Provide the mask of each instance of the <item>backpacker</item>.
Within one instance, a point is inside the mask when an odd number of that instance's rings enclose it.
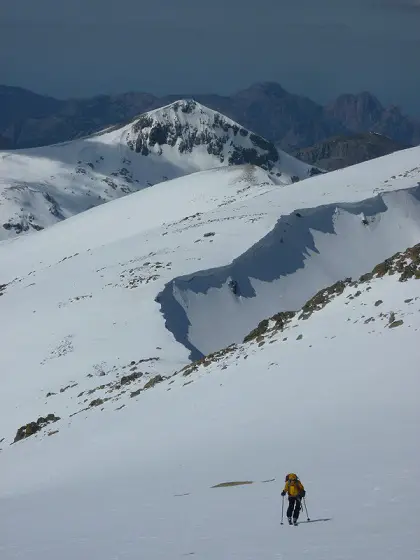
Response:
[[[290,497],[297,497],[301,495],[304,489],[302,484],[295,473],[289,473],[285,479],[286,484],[285,486],[285,490]]]

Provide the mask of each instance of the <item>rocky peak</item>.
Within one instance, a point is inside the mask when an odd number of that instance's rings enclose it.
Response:
[[[142,115],[130,126],[126,135],[126,142],[130,149],[144,156],[152,154],[161,155],[170,148],[181,154],[192,154],[199,151],[205,151],[210,155],[215,156],[221,163],[226,162],[232,165],[245,164],[252,164],[257,165],[268,171],[272,171],[279,159],[279,152],[272,143],[249,131],[225,116],[204,106],[192,99],[183,99],[166,106]]]
[[[237,93],[236,96],[238,98],[258,98],[262,99],[266,98],[276,98],[280,99],[286,97],[290,94],[279,84],[275,82],[268,82],[261,82],[254,84],[248,88]]]
[[[299,159],[309,164],[317,166],[328,171],[331,171],[359,163],[391,153],[408,147],[396,142],[384,135],[372,132],[360,133],[350,135],[336,136],[304,149],[297,150],[292,154]]]
[[[380,119],[384,109],[378,99],[368,92],[363,92],[358,94],[345,94],[341,95],[332,103],[326,107],[325,111],[328,116],[338,120],[346,126],[349,130],[358,131],[364,130],[365,131],[370,129],[372,125]]]

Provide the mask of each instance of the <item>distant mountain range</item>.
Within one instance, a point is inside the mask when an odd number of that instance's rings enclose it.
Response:
[[[312,146],[336,136],[340,137],[369,132],[375,132],[391,139],[401,147],[420,144],[420,121],[405,115],[396,106],[384,107],[375,96],[368,92],[342,95],[325,107],[306,97],[289,93],[277,83],[266,82],[253,85],[230,96],[181,94],[159,97],[146,93],[125,93],[118,95],[103,95],[86,99],[59,100],[14,87],[0,86],[0,145],[2,149],[14,149],[48,145],[89,135],[111,125],[128,123],[141,113],[161,107],[181,98],[191,98],[227,116],[277,145],[280,149],[291,152]]]
[[[303,148],[294,151],[293,154],[298,159],[311,165],[315,165],[328,171],[332,171],[377,158],[408,147],[402,145],[387,137],[377,133],[368,132],[349,135],[336,136],[315,144],[311,147]]]

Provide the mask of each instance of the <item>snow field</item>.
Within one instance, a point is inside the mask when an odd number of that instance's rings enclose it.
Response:
[[[211,560],[223,558],[380,560],[417,559],[420,548],[417,526],[419,514],[418,386],[419,284],[414,278],[402,283],[395,274],[350,287],[306,320],[294,318],[283,332],[267,334],[202,365],[189,375],[173,374],[187,364],[192,344],[224,342],[226,334],[240,340],[246,319],[254,329],[260,319],[294,306],[322,283],[343,273],[356,277],[396,251],[418,242],[418,148],[279,189],[262,171],[242,168],[210,171],[171,181],[78,215],[38,234],[0,243],[0,311],[3,319],[0,343],[0,460],[0,549],[2,559],[71,560],[78,557],[105,560],[196,558]],[[181,278],[197,276],[210,283],[240,269],[239,287],[247,277],[258,297],[242,299],[243,317],[209,291],[196,308],[189,304],[190,339],[181,344],[170,327],[179,322],[181,307],[168,308],[164,292]],[[281,492],[285,472],[296,471],[306,486],[310,518],[331,520],[296,527],[280,526]],[[11,445],[17,428],[51,412],[61,419],[32,437]],[[277,269],[279,225],[297,212],[289,237],[284,238],[285,255]],[[130,396],[158,374],[167,378],[154,387]],[[249,485],[212,489],[213,485],[231,481],[252,481]],[[143,374],[126,387],[114,388],[131,372]],[[259,263],[274,263],[261,270],[272,280],[254,275]],[[90,406],[91,400],[109,398],[97,406]]]

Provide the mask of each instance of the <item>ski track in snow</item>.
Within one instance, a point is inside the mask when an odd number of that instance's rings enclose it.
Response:
[[[420,548],[417,524],[420,512],[417,439],[419,422],[417,373],[420,299],[419,282],[388,276],[351,287],[304,321],[294,318],[283,332],[244,344],[185,376],[182,372],[130,397],[157,375],[168,377],[188,363],[189,350],[164,327],[169,318],[178,329],[187,312],[189,344],[207,351],[240,339],[263,319],[283,309],[296,309],[320,288],[346,276],[359,276],[393,253],[419,242],[418,187],[418,147],[348,169],[279,188],[260,169],[234,168],[204,172],[173,180],[76,216],[40,233],[0,243],[0,309],[4,322],[0,342],[1,410],[0,549],[2,559],[69,560],[76,558],[118,559],[194,557],[207,560],[226,558],[366,559],[417,559]],[[331,520],[297,527],[280,526],[283,474],[293,469],[304,481],[310,517]],[[10,445],[19,426],[52,413],[62,418],[26,440]],[[164,291],[175,285],[184,307],[174,320]],[[178,287],[198,274],[208,295],[196,297]],[[253,289],[256,295],[236,294],[225,283],[232,279]],[[252,481],[249,485],[221,488],[211,487],[228,481]],[[289,237],[279,230],[294,215]],[[390,329],[391,319],[404,322]]]

